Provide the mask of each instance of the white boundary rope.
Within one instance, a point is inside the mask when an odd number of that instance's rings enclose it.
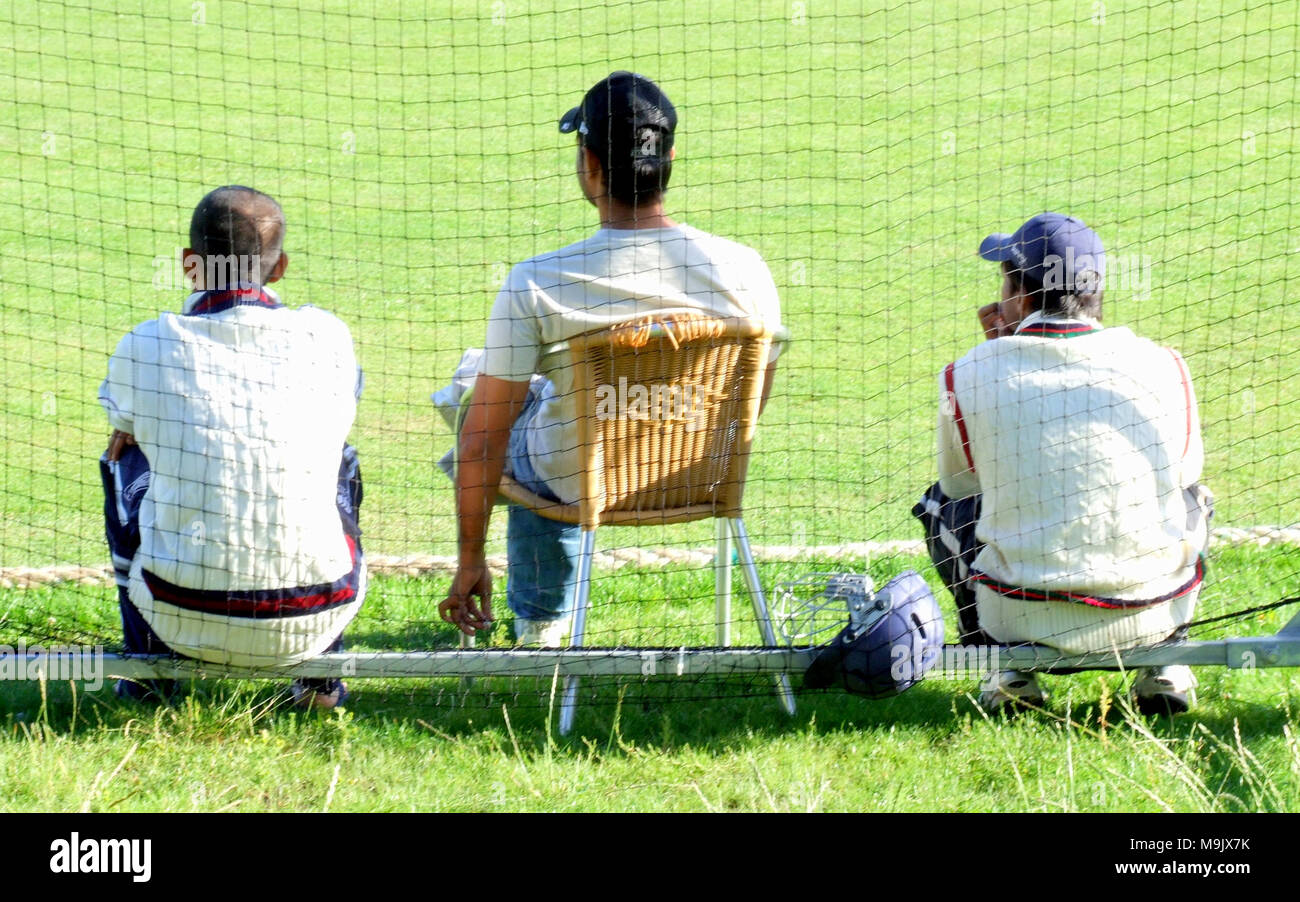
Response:
[[[913,555],[926,553],[923,539],[849,543],[836,545],[807,546],[785,545],[754,546],[754,557],[760,561],[789,562],[811,559],[866,560],[874,556],[899,554]],[[34,588],[58,584],[105,585],[112,582],[112,569],[106,564],[102,566],[62,565],[39,567],[20,566],[0,568],[0,588]],[[697,567],[711,565],[714,553],[713,548],[641,548],[630,547],[597,552],[594,563],[596,568],[613,571],[626,567],[651,568],[682,564]],[[371,574],[406,576],[419,576],[455,573],[456,556],[420,555],[399,556],[375,554],[366,556]],[[1255,526],[1217,528],[1212,531],[1212,546],[1269,546],[1285,544],[1300,547],[1300,527]],[[488,558],[489,567],[496,576],[505,573],[506,559],[503,554]]]

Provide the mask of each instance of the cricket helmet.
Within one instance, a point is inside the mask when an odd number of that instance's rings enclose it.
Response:
[[[853,574],[839,574],[828,580],[821,601],[847,601],[849,622],[819,653],[804,675],[804,685],[809,688],[839,686],[849,692],[871,698],[892,697],[912,687],[943,658],[944,626],[938,603],[925,581],[915,571],[906,571],[891,580],[877,592],[872,592],[869,579]]]

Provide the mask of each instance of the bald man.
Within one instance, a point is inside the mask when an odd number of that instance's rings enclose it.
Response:
[[[229,185],[210,192],[194,209],[182,265],[193,290],[178,313],[165,313],[136,327],[118,344],[98,396],[114,431],[101,462],[107,527],[128,653],[176,654],[231,666],[286,666],[341,647],[342,631],[363,602],[367,580],[356,517],[362,489],[355,451],[346,444],[362,386],[349,329],[333,315],[313,307],[288,308],[268,286],[280,280],[287,267],[284,216],[276,200],[251,188]],[[294,684],[295,701],[305,706],[334,707],[346,696],[341,680],[304,680]],[[118,693],[138,697],[170,688],[165,684],[121,683]]]

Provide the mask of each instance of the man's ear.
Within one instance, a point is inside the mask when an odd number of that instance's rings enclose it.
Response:
[[[677,152],[677,148],[674,146],[670,151],[670,161],[676,160]]]
[[[1015,299],[1017,301],[1019,313],[1019,321],[1022,321],[1035,311],[1030,295],[1022,290]]]
[[[202,257],[190,247],[182,248],[180,260],[184,279],[188,280],[193,290],[198,291],[203,290],[204,261]]]
[[[585,146],[581,148],[584,170],[597,182],[603,186],[604,182],[604,173],[599,158],[592,149]]]
[[[288,255],[282,251],[278,260],[271,272],[265,280],[265,284],[273,283],[281,279],[288,265]]]
[[[597,199],[606,195],[607,191],[604,173],[598,156],[589,148],[579,145],[579,153],[577,159],[577,176],[584,195],[590,203],[597,204]]]

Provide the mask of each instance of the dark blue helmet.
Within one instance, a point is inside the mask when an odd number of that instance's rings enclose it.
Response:
[[[872,698],[885,698],[901,693],[921,680],[924,674],[942,661],[944,634],[942,615],[933,594],[921,576],[913,571],[905,571],[876,592],[845,592],[842,583],[853,574],[833,578],[825,593],[849,599],[849,623],[817,656],[805,674],[804,685],[809,688],[839,686],[852,693]]]

